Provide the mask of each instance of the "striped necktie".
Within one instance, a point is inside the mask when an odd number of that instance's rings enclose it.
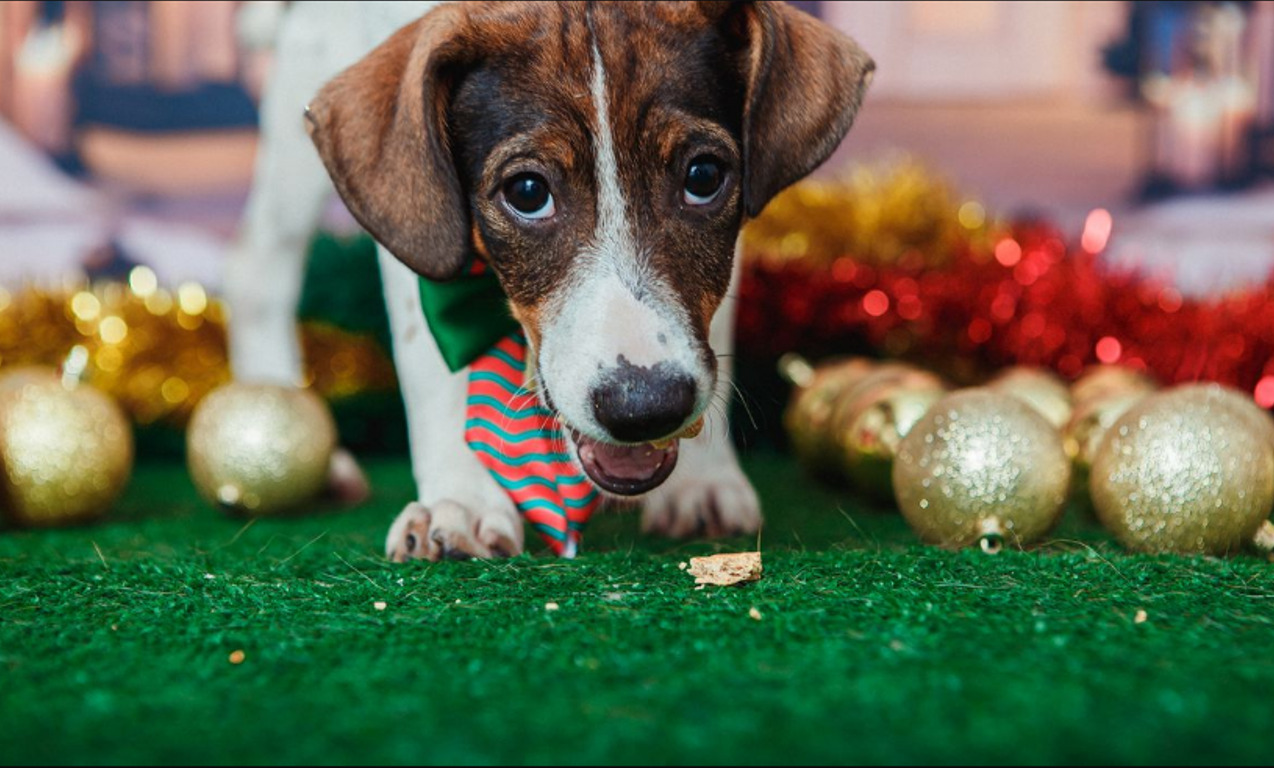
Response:
[[[470,365],[465,440],[497,482],[506,490],[519,510],[556,554],[571,558],[575,554],[587,520],[600,502],[600,494],[572,461],[559,418],[541,405],[534,391],[524,389],[527,344],[520,331],[505,337]]]
[[[525,388],[527,343],[519,325],[509,316],[507,300],[494,274],[476,259],[465,275],[445,283],[420,279],[421,303],[428,325],[450,370],[469,369],[465,435],[466,442],[523,515],[556,554],[571,557],[576,553],[587,519],[600,504],[600,494],[571,459],[559,418],[541,405],[535,392]]]

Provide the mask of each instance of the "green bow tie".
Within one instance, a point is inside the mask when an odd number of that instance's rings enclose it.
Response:
[[[507,298],[493,271],[485,269],[479,274],[468,274],[443,282],[420,278],[419,283],[422,308],[430,329],[451,372],[460,370],[491,349],[500,339],[520,329],[520,324],[510,315]]]

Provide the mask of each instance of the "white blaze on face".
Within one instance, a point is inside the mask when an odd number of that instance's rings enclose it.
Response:
[[[605,73],[598,49],[594,43],[591,93],[597,117],[594,138],[597,216],[592,241],[584,245],[571,272],[545,305],[538,355],[540,374],[558,411],[568,424],[593,439],[608,440],[609,436],[592,415],[592,389],[616,368],[620,357],[633,366],[651,367],[663,362],[682,370],[697,382],[696,416],[706,407],[714,385],[714,376],[703,364],[690,328],[691,318],[677,303],[672,292],[648,267],[649,255],[641,251],[635,239],[619,175],[614,140],[609,120]]]

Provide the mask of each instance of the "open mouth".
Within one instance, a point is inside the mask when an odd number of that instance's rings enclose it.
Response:
[[[663,484],[677,464],[679,439],[631,445],[613,444],[595,440],[572,430],[578,458],[586,474],[602,490],[619,496],[638,496]]]
[[[642,495],[658,487],[671,475],[677,464],[680,439],[697,437],[705,424],[703,416],[674,436],[664,439],[633,444],[612,443],[588,437],[569,425],[556,410],[547,387],[540,385],[537,390],[546,408],[557,413],[561,425],[570,436],[580,465],[593,484],[611,495],[632,497]]]

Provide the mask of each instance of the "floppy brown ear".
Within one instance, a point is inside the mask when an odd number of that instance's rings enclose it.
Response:
[[[373,51],[325,85],[306,109],[309,133],[339,193],[353,215],[374,238],[417,273],[435,280],[457,276],[467,260],[469,219],[461,186],[447,142],[446,117],[452,67],[465,63],[455,40],[458,16],[455,6],[444,6],[400,30]]]
[[[705,15],[721,24],[727,37],[739,45],[746,92],[743,128],[744,172],[743,200],[746,216],[755,217],[778,192],[807,175],[830,156],[851,127],[876,64],[852,39],[822,22],[783,2],[701,2]]]

